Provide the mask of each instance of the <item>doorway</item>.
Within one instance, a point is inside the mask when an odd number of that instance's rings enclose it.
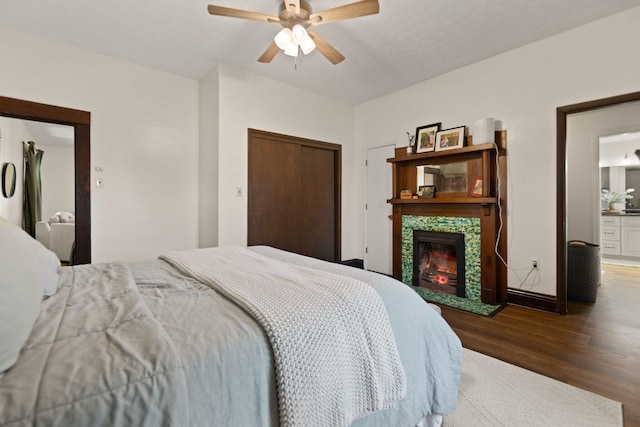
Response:
[[[392,206],[386,201],[392,197],[392,165],[385,160],[395,156],[395,144],[367,149],[365,166],[366,174],[365,213],[365,244],[364,265],[365,269],[388,275],[392,275],[392,222],[390,218],[392,213]]]
[[[248,245],[266,245],[328,261],[337,262],[341,260],[341,145],[248,129]]]
[[[555,311],[562,314],[567,314],[567,243],[568,239],[567,226],[567,215],[568,211],[567,202],[568,195],[567,188],[567,171],[572,165],[571,159],[567,155],[568,151],[567,140],[567,120],[570,115],[598,110],[609,107],[640,101],[640,92],[596,100],[557,108],[556,114],[557,118],[557,188],[556,201],[557,207],[556,230],[557,272],[557,283],[555,307]]]
[[[601,243],[602,263],[626,266],[640,267],[640,131],[640,102],[625,104],[634,110],[632,121],[636,123],[630,130],[626,128],[609,136],[598,137],[600,150],[599,165],[600,186],[596,191],[602,194],[602,200],[597,213],[601,216]],[[640,269],[637,269],[639,282],[640,280]]]
[[[75,195],[75,214],[76,218],[75,233],[75,264],[84,264],[91,263],[91,212],[90,191],[91,187],[90,176],[90,128],[91,116],[89,112],[44,104],[0,96],[0,116],[42,122],[72,126],[74,137]]]

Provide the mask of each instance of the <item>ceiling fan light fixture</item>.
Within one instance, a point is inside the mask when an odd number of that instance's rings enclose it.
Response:
[[[305,37],[309,37],[307,32],[303,26],[299,24],[297,24],[292,27],[291,31],[293,39],[293,40],[296,44],[301,45]]]
[[[292,43],[284,49],[284,54],[289,56],[296,57],[298,56],[298,50],[299,46],[297,44],[293,43]]]
[[[291,29],[287,28],[283,28],[275,37],[274,40],[277,46],[282,50],[286,50],[289,46],[294,45],[294,42]]]
[[[302,55],[306,55],[316,50],[335,65],[340,63],[346,58],[319,35],[314,33],[309,34],[307,29],[314,25],[340,21],[379,13],[379,0],[362,0],[314,13],[308,0],[277,0],[280,4],[277,15],[271,15],[258,12],[210,4],[207,9],[210,15],[237,18],[278,24],[282,27],[271,43],[257,60],[262,63],[270,63],[280,51],[296,58],[296,64],[298,64]]]
[[[315,43],[307,33],[305,38],[304,38],[300,44],[300,47],[304,55],[306,55],[310,53],[316,48],[316,44]]]

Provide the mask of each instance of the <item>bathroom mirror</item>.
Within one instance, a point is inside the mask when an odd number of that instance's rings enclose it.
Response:
[[[10,198],[14,195],[16,186],[16,171],[14,163],[7,163],[3,166],[2,175],[2,193],[5,198]]]

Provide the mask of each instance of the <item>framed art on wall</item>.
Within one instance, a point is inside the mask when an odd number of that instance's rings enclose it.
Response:
[[[415,137],[416,139],[416,153],[430,152],[435,150],[435,137],[440,128],[441,123],[435,123],[430,125],[422,126],[417,128]]]
[[[464,146],[465,126],[460,126],[462,127],[453,128],[440,131],[436,132],[435,143],[435,151],[441,151],[461,148]]]

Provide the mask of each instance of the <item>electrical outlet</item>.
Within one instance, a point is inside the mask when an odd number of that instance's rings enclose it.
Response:
[[[531,261],[531,265],[532,269],[537,270],[539,269],[539,260],[537,259],[532,259]]]

